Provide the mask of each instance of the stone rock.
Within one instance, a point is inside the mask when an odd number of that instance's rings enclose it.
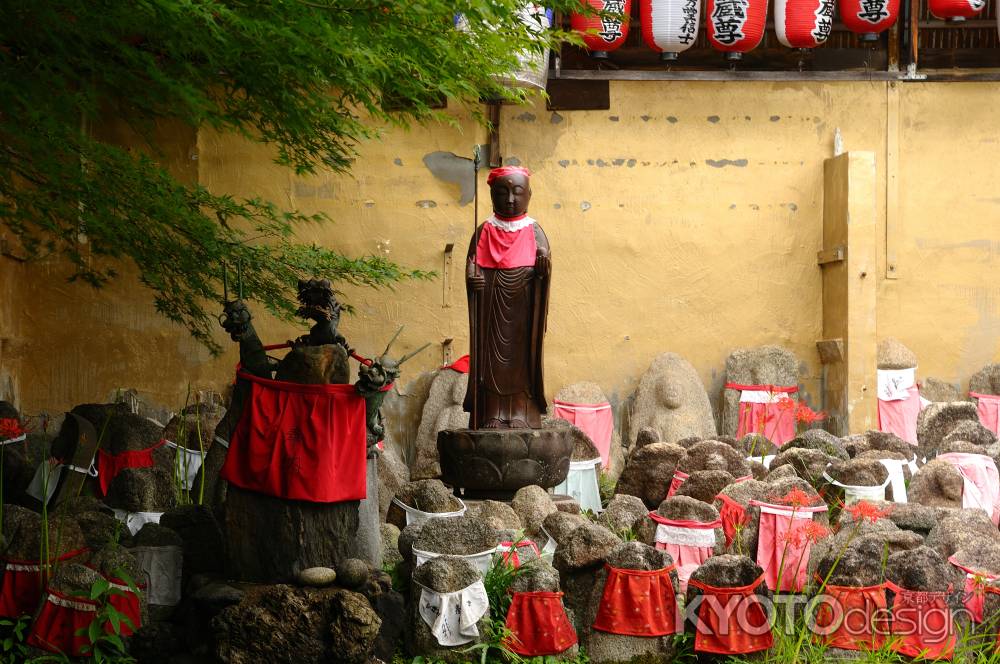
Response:
[[[469,517],[480,519],[495,530],[522,530],[522,523],[517,513],[508,504],[490,500],[485,500],[477,505],[471,506],[467,513]]]
[[[38,507],[39,503],[35,499],[28,496],[26,491],[34,477],[39,465],[50,456],[50,449],[55,437],[48,433],[35,431],[27,433],[27,441],[23,444],[11,444],[4,447],[3,489],[4,505],[21,504],[25,506]]]
[[[123,573],[137,583],[142,583],[143,570],[135,556],[127,549],[119,545],[107,544],[94,550],[90,557],[89,565],[104,575],[124,580]],[[146,597],[142,597],[143,605]]]
[[[5,556],[13,559],[26,560],[38,560],[41,547],[42,523],[40,514],[19,505],[3,505],[3,538],[6,542]],[[86,547],[86,540],[73,516],[52,514],[48,521],[48,536],[50,557],[54,557]]]
[[[687,453],[685,449],[675,444],[667,443],[655,443],[634,449],[626,461],[626,465],[615,489],[615,494],[626,494],[638,497],[650,508],[657,506],[666,494],[678,463]]]
[[[849,511],[845,510],[841,512],[838,532],[814,543],[810,562],[810,572],[814,572],[825,578],[837,563],[829,582],[834,585],[864,586],[877,584],[884,580],[882,564],[884,558],[897,552],[911,550],[923,545],[923,538],[916,533],[898,528],[890,519],[882,518],[872,521],[863,518],[857,525]]]
[[[983,572],[993,575],[1000,575],[1000,543],[993,541],[971,543],[967,548],[959,549],[953,556],[957,563],[978,572]]]
[[[437,435],[441,430],[469,428],[469,413],[464,412],[463,403],[468,383],[468,375],[448,369],[441,369],[434,377],[427,400],[425,401],[416,439],[416,455],[411,474],[413,480],[440,478],[441,472],[437,446]]]
[[[943,441],[938,450],[939,454],[950,453],[978,454],[981,455],[986,454],[986,449],[978,445],[962,440]]]
[[[772,469],[767,472],[764,478],[765,481],[772,482],[783,479],[800,478],[793,464],[786,464]]]
[[[50,588],[66,595],[75,595],[84,594],[88,596],[94,583],[103,578],[97,570],[78,562],[65,562],[56,566],[55,571],[49,583]]]
[[[730,445],[714,440],[704,440],[688,448],[685,454],[677,463],[677,470],[690,474],[697,471],[720,470],[725,471],[734,477],[742,477],[750,474],[745,457]]]
[[[976,405],[966,400],[957,402],[933,403],[921,411],[917,419],[918,457],[930,459],[936,455],[943,440],[955,427],[958,423],[964,420],[978,422],[978,415]]]
[[[897,503],[874,501],[869,501],[880,510],[888,510],[886,518],[894,523],[898,528],[911,531],[925,538],[934,527],[950,510],[945,508],[938,508],[926,506],[915,502]]]
[[[75,516],[76,522],[79,526],[89,548],[95,549],[112,542],[120,544],[127,547],[132,546],[133,538],[128,528],[120,521],[112,515],[98,511],[86,511]]]
[[[736,447],[747,457],[755,457],[759,458],[763,456],[776,454],[780,449],[764,436],[756,433],[750,433],[745,435],[737,441]]]
[[[607,557],[621,542],[617,536],[605,527],[594,523],[586,523],[576,528],[565,538],[565,542],[559,544],[555,555],[554,566],[561,571],[571,571],[597,566],[603,563]]]
[[[691,436],[711,437],[717,433],[708,396],[697,372],[689,362],[675,353],[663,353],[655,358],[640,380],[627,415],[626,441],[634,441],[642,427],[653,427],[660,435],[660,440],[669,444]]]
[[[523,567],[523,572],[515,577],[511,585],[511,592],[556,592],[560,591],[559,575],[555,568],[543,561],[539,560]]]
[[[783,448],[771,462],[770,468],[772,472],[785,465],[791,465],[799,477],[804,479],[814,486],[819,486],[824,483],[823,474],[828,465],[837,461],[837,459],[818,450],[803,448]]]
[[[392,499],[398,494],[403,485],[410,481],[410,474],[407,465],[399,456],[395,448],[387,446],[377,457],[379,517],[380,521],[385,521],[390,508]]]
[[[221,662],[228,664],[255,664],[263,661],[278,664],[317,664],[334,661],[350,664],[365,664],[372,653],[381,622],[364,596],[338,588],[297,588],[285,585],[257,586],[247,592],[240,604],[226,608],[212,620],[216,655]]]
[[[628,531],[635,533],[639,531],[643,523],[648,520],[648,507],[637,497],[623,494],[619,494],[613,497],[602,514],[598,517],[597,522],[616,534]]]
[[[962,400],[964,396],[958,384],[953,383],[932,377],[923,377],[920,383],[920,396],[932,402],[950,402]]]
[[[870,430],[862,434],[860,440],[852,443],[848,450],[852,456],[858,456],[867,451],[879,451],[896,453],[907,460],[914,458],[916,450],[914,446],[893,433]],[[892,457],[879,457],[883,459]]]
[[[960,549],[970,549],[977,545],[1000,542],[1000,534],[985,511],[974,508],[952,510],[945,514],[931,530],[926,539],[926,545],[936,550],[942,558],[946,559]]]
[[[588,519],[582,515],[556,511],[548,515],[544,521],[542,527],[546,533],[556,541],[559,546],[563,546],[567,542],[570,535],[578,528],[589,523]]]
[[[331,585],[336,581],[337,577],[336,571],[328,567],[312,567],[300,571],[297,575],[297,581],[302,585],[314,587],[323,587]],[[346,560],[342,565],[347,562]]]
[[[655,443],[659,443],[663,442],[660,434],[658,430],[651,426],[647,426],[641,428],[638,432],[633,448],[641,447]],[[701,437],[693,437],[682,440],[701,440]]]
[[[223,582],[215,581],[210,581],[196,590],[191,597],[213,617],[227,607],[239,604],[245,595],[245,591]],[[333,573],[329,568],[312,568],[316,569],[326,569]]]
[[[943,438],[943,444],[959,441],[968,442],[981,447],[988,447],[997,443],[997,436],[991,431],[982,425],[979,421],[964,420],[957,423],[951,431]]]
[[[400,535],[400,531],[394,524],[384,523],[380,525],[380,530],[383,554],[383,562],[385,565],[394,566],[403,560],[402,556],[399,554],[398,547]]]
[[[764,572],[750,557],[738,555],[725,554],[711,557],[692,573],[691,579],[710,586],[727,588],[732,587],[741,587],[753,583]],[[699,590],[689,583],[687,594],[687,604],[690,606],[700,594]],[[765,583],[758,586],[757,594],[767,598],[770,594]]]
[[[578,515],[582,514],[582,510],[578,501],[571,496],[552,494],[552,500],[558,510],[565,513]]]
[[[960,587],[962,579],[956,568],[948,563],[938,551],[928,546],[922,546],[915,549],[896,553],[889,556],[886,563],[886,577],[904,589],[936,592],[947,591],[949,586]]]
[[[107,505],[130,512],[164,512],[173,508],[177,502],[176,490],[172,473],[158,465],[153,467],[139,468],[127,468],[118,473],[110,483],[106,500]]]
[[[920,468],[912,480],[907,490],[908,501],[931,507],[961,508],[964,482],[957,470],[949,463],[935,459]]]
[[[594,443],[584,431],[565,420],[558,418],[543,416],[542,423],[543,427],[549,429],[559,429],[564,431],[564,435],[572,439],[573,443],[571,458],[572,461],[585,461],[595,459],[601,456],[599,451]]]
[[[767,385],[790,386],[798,384],[799,362],[792,352],[774,345],[748,349],[739,349],[730,354],[726,362],[726,371],[725,382],[743,385]],[[733,436],[737,434],[740,392],[735,390],[725,390],[720,430],[722,434]]]
[[[671,637],[643,637],[613,634],[596,630],[588,630],[585,635],[587,652],[591,662],[604,663],[636,661],[667,664],[675,659],[675,651]],[[626,542],[618,546],[609,556],[608,561],[610,565],[617,568],[643,570],[659,570],[673,563],[668,553],[638,542]],[[596,617],[603,595],[607,571],[602,569],[597,574],[597,580],[592,589],[584,620],[591,625]],[[678,580],[675,572],[671,572],[674,593],[678,588]]]
[[[180,414],[173,417],[164,428],[162,434],[163,438],[172,442],[181,447],[206,454],[214,443],[214,431],[225,414],[226,410],[220,403],[213,401],[206,403],[190,405],[184,408]],[[183,470],[184,459],[177,460],[178,449],[170,447],[170,452],[172,464]],[[197,491],[196,487],[191,491]]]
[[[1000,363],[986,365],[970,377],[969,386],[969,391],[983,394],[996,395],[1000,395]]]
[[[673,520],[695,521],[703,523],[711,522],[719,518],[719,511],[709,502],[686,496],[676,495],[664,500],[656,510],[659,515],[665,518]],[[722,553],[725,549],[725,538],[722,528],[715,528],[716,544],[715,553]],[[655,527],[651,519],[647,519],[652,529],[650,542],[655,531]]]
[[[858,457],[850,460],[834,462],[827,470],[827,474],[835,480],[849,486],[881,486],[888,478],[888,470],[876,459]]]
[[[783,478],[770,479],[766,482],[759,482],[754,480],[746,481],[731,485],[723,490],[725,494],[746,507],[747,521],[731,544],[729,550],[736,553],[755,555],[757,551],[760,515],[760,508],[748,504],[753,500],[780,504],[786,502],[784,497],[794,490],[804,491],[812,506],[824,502],[816,490],[806,481],[798,477]],[[829,527],[828,513],[819,512],[813,515],[813,522]]]
[[[579,382],[565,386],[555,394],[554,400],[566,403],[585,405],[596,405],[610,402],[601,387],[593,382]],[[620,430],[616,427],[613,428],[609,451],[607,466],[604,471],[616,480],[624,467],[625,453]]]
[[[159,524],[150,522],[143,525],[141,529],[136,533],[133,539],[133,543],[135,547],[183,546],[184,541],[179,534],[171,529]]]
[[[894,370],[914,368],[918,365],[916,355],[908,348],[895,338],[890,337],[884,339],[878,343],[877,350],[877,368],[883,370]]]
[[[434,553],[460,555],[472,555],[496,548],[500,541],[498,531],[482,521],[468,516],[432,519],[424,524],[413,544],[418,550]]]
[[[482,640],[487,632],[489,617],[489,612],[478,622],[479,638],[470,643],[452,648],[445,648],[440,646],[417,610],[416,605],[420,598],[419,585],[440,593],[455,592],[463,589],[481,579],[479,573],[472,564],[463,559],[447,556],[441,556],[421,565],[414,573],[414,582],[418,584],[411,596],[409,612],[408,649],[412,655],[422,655],[432,661],[440,660],[459,664],[468,660],[468,654],[462,651]]]
[[[129,644],[129,653],[139,662],[146,664],[172,664],[177,660],[173,659],[186,645],[180,629],[172,622],[150,622],[142,625],[131,638]]]
[[[511,502],[511,507],[518,517],[526,533],[533,535],[538,534],[546,517],[558,510],[546,490],[536,485],[531,485],[520,489],[515,494]]]
[[[698,470],[690,473],[689,477],[678,489],[674,495],[691,497],[710,505],[722,489],[735,482],[737,478],[727,471],[721,470]]]
[[[395,497],[400,502],[421,511],[431,513],[439,513],[452,512],[461,509],[461,503],[441,481],[436,479],[427,479],[408,482],[401,487]],[[387,514],[387,522],[391,523],[401,530],[407,526],[405,511],[395,505],[390,505]]]
[[[769,475],[769,470],[760,461],[749,460],[748,463],[753,479],[763,480]],[[794,475],[794,470],[789,466],[782,467],[785,468],[790,469]]]
[[[169,528],[178,534],[183,539],[184,555],[183,569],[186,577],[192,574],[222,572],[225,562],[224,558],[225,544],[222,531],[211,509],[204,505],[185,505],[166,511],[160,518],[160,525]]]
[[[800,448],[817,450],[829,456],[845,461],[850,457],[841,439],[822,429],[809,429],[785,444],[781,449]]]
[[[347,589],[356,590],[362,587],[368,580],[372,570],[366,561],[355,558],[349,558],[339,562],[336,566],[336,578],[339,585]]]

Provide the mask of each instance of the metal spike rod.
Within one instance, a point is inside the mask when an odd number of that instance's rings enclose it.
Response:
[[[223,304],[228,303],[228,268],[225,262],[222,263],[223,279]]]
[[[240,260],[237,267],[238,293],[238,297],[241,301],[243,298],[243,281],[242,260]]]
[[[397,365],[401,365],[409,359],[410,359],[431,345],[429,341],[419,348],[407,354],[400,359],[397,363]]]
[[[397,339],[403,330],[406,325],[400,327],[388,343],[382,355],[387,355],[391,347]]]

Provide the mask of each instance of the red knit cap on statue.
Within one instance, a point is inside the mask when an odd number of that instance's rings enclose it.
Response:
[[[487,178],[487,185],[491,184],[496,178],[509,175],[519,174],[528,178],[531,176],[531,172],[526,168],[518,166],[504,166],[495,168],[490,171]]]

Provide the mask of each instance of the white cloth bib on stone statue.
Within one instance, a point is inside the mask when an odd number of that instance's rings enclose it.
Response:
[[[412,550],[416,560],[417,567],[439,556],[447,555],[464,559],[471,563],[483,576],[488,572],[492,564],[494,554],[496,553],[496,547],[480,553],[465,555],[448,554],[424,551],[413,548]]]
[[[439,644],[446,647],[462,645],[470,642],[479,637],[478,622],[489,610],[488,597],[482,580],[478,580],[464,589],[449,593],[439,593],[424,587],[421,592],[418,608],[421,617],[427,625]]]
[[[175,473],[183,480],[185,490],[189,490],[194,486],[195,479],[203,461],[203,453],[199,450],[191,450],[185,447],[178,445],[172,441],[167,441],[167,446],[176,450],[175,455]]]
[[[82,468],[71,464],[60,464],[53,466],[47,461],[42,461],[37,468],[34,476],[26,490],[27,494],[37,500],[42,501],[48,504],[58,487],[64,468],[74,472],[84,473],[92,477],[98,477],[98,472],[92,462],[89,469]]]
[[[118,509],[114,509],[115,516],[120,521],[125,523],[130,532],[133,536],[137,534],[142,527],[148,523],[154,523],[158,524],[163,512],[129,512],[125,510]]]
[[[826,481],[833,485],[844,489],[845,494],[844,499],[844,504],[849,504],[862,500],[870,501],[872,500],[885,501],[885,491],[892,478],[891,474],[881,485],[874,486],[847,485],[833,479],[825,470],[823,476]]]
[[[910,396],[909,389],[916,384],[915,377],[916,367],[898,370],[877,370],[877,398],[883,401],[896,401],[907,400]]]
[[[405,504],[394,497],[391,502],[403,510],[406,516],[406,524],[411,525],[415,524],[420,525],[433,518],[448,518],[461,516],[465,514],[467,507],[462,499],[455,497],[461,505],[460,509],[455,511],[449,512],[434,513],[422,511]]]
[[[552,489],[555,494],[568,495],[579,503],[581,510],[590,510],[595,514],[603,511],[600,495],[598,477],[598,467],[603,460],[599,457],[594,459],[582,461],[571,461],[567,479]]]
[[[906,465],[910,470],[911,476],[917,472],[916,462],[915,458],[907,462],[895,459],[879,459],[879,461],[886,469],[889,475],[888,480],[893,492],[893,502],[900,503],[908,503],[906,491],[905,478],[903,471],[903,466]]]

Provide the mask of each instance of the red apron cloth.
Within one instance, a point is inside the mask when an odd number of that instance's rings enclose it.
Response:
[[[526,657],[537,657],[560,654],[577,643],[577,635],[567,616],[561,600],[563,592],[519,592],[514,594],[506,618],[506,626],[511,632],[514,638],[507,642],[508,648],[519,655]]]
[[[470,355],[464,355],[451,364],[441,367],[444,369],[450,369],[459,373],[463,373],[464,374],[469,373],[470,361]]]
[[[725,388],[745,392],[768,392],[773,396],[766,402],[748,402],[741,400],[739,405],[737,439],[749,434],[761,434],[775,445],[779,447],[793,439],[796,434],[795,409],[782,409],[779,405],[780,401],[786,399],[788,394],[797,392],[797,386],[749,385],[727,383]]]
[[[727,548],[732,545],[738,529],[746,525],[749,521],[749,517],[745,507],[740,503],[725,494],[718,494],[716,499],[721,501],[720,518],[722,523],[722,527],[725,535]]]
[[[504,269],[535,266],[537,246],[533,222],[516,231],[507,231],[499,228],[488,221],[482,224],[476,251],[476,264],[483,268]]]
[[[720,519],[710,522],[702,522],[686,520],[674,520],[666,519],[656,512],[650,512],[649,517],[657,524],[654,538],[655,548],[667,551],[671,556],[677,569],[681,593],[686,592],[688,580],[693,572],[714,554],[715,540],[715,529],[723,526]]]
[[[110,577],[105,577],[121,594],[115,593],[110,595],[108,603],[131,622],[131,627],[123,621],[120,626],[119,634],[124,637],[130,636],[141,627],[141,607],[139,597],[123,581]],[[106,633],[113,634],[114,630],[109,621],[105,626]],[[138,586],[141,590],[143,586]]]
[[[611,442],[613,430],[613,413],[609,403],[588,405],[582,404],[575,404],[554,400],[553,405],[553,413],[555,417],[563,419],[576,426],[586,433],[600,453],[603,467],[608,468]]]
[[[352,384],[301,384],[264,379],[239,371],[239,377],[250,382],[251,393],[232,438],[221,477],[236,486],[275,497],[325,503],[359,500],[366,498],[366,435],[365,402]]]
[[[541,554],[537,544],[531,540],[522,540],[515,545],[512,541],[504,541],[500,543],[501,550],[503,551],[502,555],[503,561],[509,563],[515,568],[521,567],[522,562],[520,558],[519,549],[526,548],[532,550],[535,555],[527,557],[527,561],[540,558]]]
[[[645,637],[655,637],[678,633],[680,624],[677,614],[677,604],[670,573],[674,569],[673,565],[657,570],[639,570],[615,568],[605,564],[607,575],[598,613],[593,624],[593,629],[616,634]]]
[[[970,392],[970,396],[977,399],[977,410],[981,424],[995,434],[1000,436],[1000,396],[983,394]]]
[[[666,498],[673,497],[679,489],[689,477],[689,474],[682,471],[676,470],[674,474],[666,496]],[[735,478],[734,483],[738,483],[747,481],[753,478],[752,474]]]
[[[44,605],[32,625],[26,640],[28,645],[48,651],[69,656],[81,656],[85,647],[91,645],[86,631],[95,618],[98,607],[97,603],[87,599],[65,595],[50,589]]]
[[[918,387],[913,385],[909,390],[909,397],[904,400],[894,400],[890,401],[878,400],[878,407],[879,427],[881,431],[895,434],[912,445],[917,445],[917,418],[922,408]]]
[[[948,462],[959,472],[963,479],[963,508],[978,508],[984,510],[990,517],[995,526],[1000,522],[1000,474],[993,459],[987,455],[952,452],[938,455],[936,459]]]
[[[795,507],[752,501],[750,505],[760,507],[760,515],[757,554],[757,563],[763,569],[768,588],[782,592],[800,592],[806,583],[808,563],[811,547],[811,540],[803,535],[796,535],[796,531],[800,530],[805,522],[811,520],[814,513],[828,510],[826,505],[807,507]],[[780,573],[780,589],[778,587]]]
[[[953,556],[949,557],[948,562],[966,574],[966,579],[964,587],[963,602],[973,621],[980,624],[983,620],[983,615],[985,600],[986,585],[997,580],[1000,576],[986,572],[971,569],[957,562]]]
[[[695,651],[727,655],[745,654],[768,649],[773,645],[773,636],[771,632],[769,619],[755,591],[765,579],[763,574],[753,583],[744,587],[724,588],[710,586],[695,580],[690,581],[690,586],[701,590],[702,594],[696,627]]]
[[[38,560],[20,560],[8,558],[0,558],[6,564],[0,588],[0,617],[11,618],[18,618],[24,615],[34,614],[43,595],[43,585],[41,577],[41,567]],[[82,549],[69,552],[51,562],[64,562],[84,553],[87,549]]]
[[[951,590],[944,592],[915,591],[904,589],[891,582],[887,582],[886,587],[895,593],[892,611],[892,620],[891,633],[895,640],[894,650],[906,656],[928,659],[952,659],[957,639],[951,611],[948,605],[948,596]]]
[[[823,592],[824,599],[817,608],[815,632],[818,640],[830,647],[852,650],[869,651],[877,650],[883,645],[887,631],[884,623],[887,609],[887,602],[885,584],[860,587],[826,585]]]
[[[153,451],[166,444],[167,440],[160,440],[159,442],[144,450],[131,450],[115,454],[111,454],[98,448],[96,464],[100,489],[103,495],[107,495],[108,489],[113,479],[123,470],[129,468],[145,468],[154,466]]]

